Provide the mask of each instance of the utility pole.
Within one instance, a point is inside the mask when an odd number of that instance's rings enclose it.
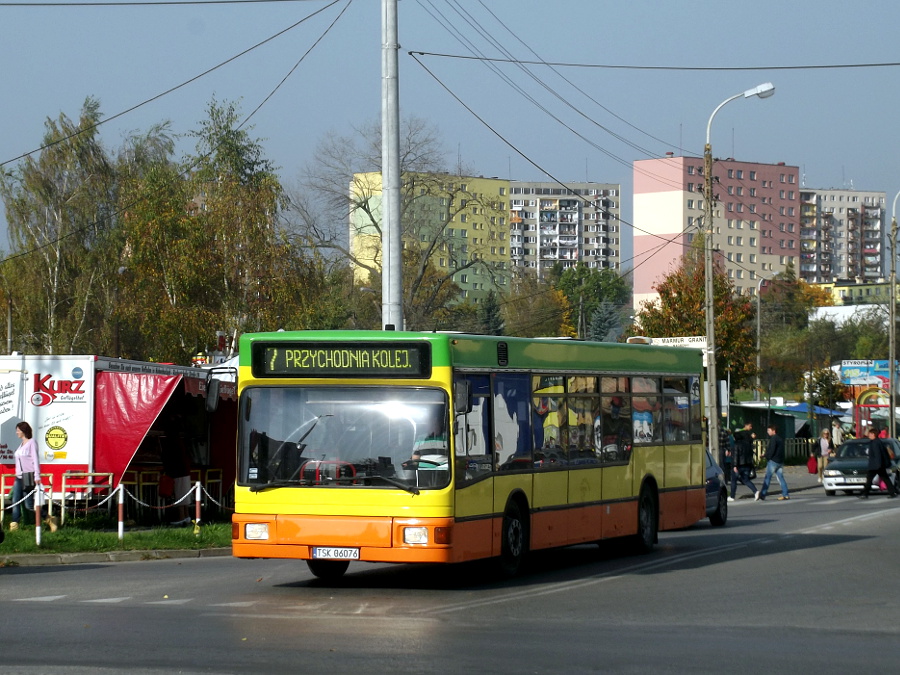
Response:
[[[382,0],[382,226],[382,324],[385,329],[404,330],[402,307],[402,257],[400,193],[401,184],[399,138],[398,14],[397,5],[399,0]]]

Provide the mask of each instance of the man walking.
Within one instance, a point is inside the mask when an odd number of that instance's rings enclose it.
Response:
[[[780,484],[782,494],[777,500],[790,500],[789,491],[783,473],[783,467],[785,459],[785,447],[783,439],[778,435],[774,424],[770,424],[767,428],[769,439],[765,455],[767,461],[766,472],[761,491],[756,496],[756,500],[764,500],[768,491],[773,473]]]
[[[760,494],[751,480],[750,473],[753,466],[753,442],[755,435],[752,431],[752,423],[747,422],[741,430],[735,433],[735,445],[731,478],[731,487],[729,500],[734,502],[738,480],[752,490],[758,500]]]
[[[895,488],[886,470],[890,465],[890,457],[884,443],[878,438],[875,428],[871,424],[867,431],[869,442],[867,447],[868,457],[868,468],[866,482],[859,499],[868,499],[871,484],[876,475],[887,485],[889,499],[897,496]]]

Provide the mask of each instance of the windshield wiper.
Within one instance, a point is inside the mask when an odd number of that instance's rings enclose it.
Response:
[[[392,478],[379,474],[368,474],[366,475],[356,476],[359,478],[369,479],[374,478],[380,479],[389,484],[404,490],[414,495],[419,495],[420,491],[416,487],[408,485]]]
[[[249,488],[251,492],[258,492],[273,488],[292,486],[298,486],[307,485],[308,481],[304,479],[298,480],[286,480],[282,479],[282,480],[271,481],[265,484],[253,486]]]

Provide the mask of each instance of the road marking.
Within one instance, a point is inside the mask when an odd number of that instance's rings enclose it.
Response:
[[[188,598],[186,599],[166,600],[145,602],[144,604],[155,605],[183,605],[188,603],[192,601],[192,598]]]
[[[236,602],[222,603],[217,603],[209,605],[211,607],[250,607],[256,604],[256,601],[240,601]]]
[[[13,600],[20,602],[50,602],[58,600],[67,597],[66,595],[56,595],[52,596],[43,596],[24,598],[20,598]]]
[[[131,595],[126,597],[108,598],[103,598],[88,600],[84,600],[80,602],[86,603],[109,604],[113,604],[122,602],[131,599]]]

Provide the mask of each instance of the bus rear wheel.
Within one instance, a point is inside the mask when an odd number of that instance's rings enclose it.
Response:
[[[646,487],[641,490],[638,503],[638,530],[633,540],[635,550],[639,553],[647,553],[651,552],[658,538],[658,514],[655,496],[652,490]]]
[[[345,560],[325,560],[309,559],[307,564],[311,573],[318,578],[325,580],[335,580],[341,578],[349,567],[349,561]]]
[[[528,526],[521,508],[517,502],[513,501],[508,504],[503,517],[501,537],[501,553],[498,565],[499,570],[504,576],[511,577],[516,575],[521,567],[528,550]]]

